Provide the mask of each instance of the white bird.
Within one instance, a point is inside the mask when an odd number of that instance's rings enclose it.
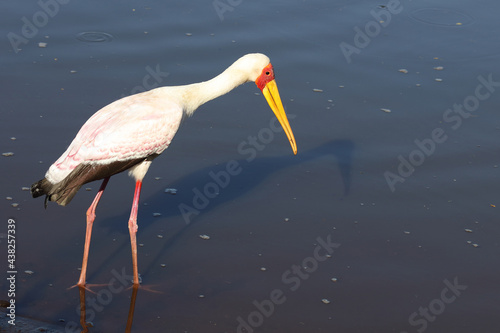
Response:
[[[87,263],[93,222],[95,218],[95,209],[111,176],[126,170],[136,181],[135,192],[128,226],[131,240],[134,278],[133,285],[139,285],[136,241],[138,204],[142,181],[152,161],[169,146],[184,117],[189,116],[201,105],[230,91],[243,83],[254,81],[263,94],[282,126],[291,144],[294,154],[298,153],[296,143],[281,101],[275,80],[274,71],[268,56],[256,53],[243,56],[215,78],[204,82],[187,85],[157,88],[149,91],[122,98],[102,108],[87,120],[65,152],[51,165],[44,178],[30,186],[33,198],[45,195],[45,208],[48,201],[54,201],[63,206],[68,204],[82,185],[100,179],[104,179],[98,192],[87,212],[87,222],[83,261],[78,286],[84,286],[86,282]]]

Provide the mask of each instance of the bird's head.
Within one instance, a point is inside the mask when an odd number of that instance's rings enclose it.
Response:
[[[294,136],[290,126],[284,109],[281,100],[275,79],[274,70],[269,58],[266,55],[258,53],[244,55],[240,60],[245,64],[245,68],[249,71],[249,81],[254,81],[259,89],[261,90],[269,105],[282,126],[290,142],[294,154],[297,154],[297,148]]]

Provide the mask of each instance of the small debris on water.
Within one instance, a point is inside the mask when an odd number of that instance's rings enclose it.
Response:
[[[330,281],[334,282],[338,282],[338,279],[334,277],[330,279],[332,280]]]
[[[86,186],[85,191],[92,191],[92,188],[91,187],[87,187]]]
[[[12,156],[15,154],[12,152],[6,152],[1,154],[3,155],[1,156],[8,157]]]
[[[205,295],[201,294],[197,296],[200,298],[205,298]]]
[[[405,235],[406,234],[410,234],[410,231],[403,231]]]
[[[288,218],[285,218],[284,221],[287,222],[291,219]]]
[[[24,272],[29,275],[35,274],[34,273],[34,271],[30,270],[25,270]]]
[[[153,213],[153,215],[152,213],[153,217],[157,217],[161,216],[161,213]]]
[[[444,67],[442,66],[437,66],[432,69],[440,71],[444,69]]]
[[[192,36],[192,33],[185,33],[186,36]]]
[[[205,240],[209,240],[210,238],[211,237],[205,234],[202,234],[198,236],[200,237],[200,238]]]
[[[75,70],[70,70],[70,73],[73,74],[77,73],[77,71]]]
[[[322,91],[324,90],[315,88],[314,87],[313,92],[324,92]]]
[[[260,270],[263,271],[267,271],[267,268],[263,267],[261,267]]]
[[[47,43],[45,42],[39,42],[38,44],[39,48],[43,48],[47,47]]]
[[[157,180],[161,180],[163,178],[161,177],[156,177],[153,179]]]
[[[325,298],[324,297],[321,301],[325,304],[330,304],[331,303],[330,300],[329,300]]]
[[[17,203],[12,203],[11,206],[14,208],[16,208],[20,205]]]
[[[139,245],[139,247],[143,247],[144,245],[145,244],[141,243],[137,245]]]
[[[166,267],[166,264],[160,264],[161,267],[164,268]]]
[[[380,110],[386,113],[390,113],[393,112],[389,109],[385,108],[381,108]]]
[[[16,140],[16,137],[11,137],[10,140],[14,140],[12,141]]]
[[[13,198],[8,196],[7,195],[6,200],[13,200]]]
[[[30,191],[30,187],[22,187],[21,190],[24,191]]]
[[[168,193],[174,195],[177,193],[177,189],[173,188],[167,188],[163,191],[166,193]]]
[[[435,81],[437,82],[441,82],[444,80],[440,78],[435,78]]]
[[[474,231],[471,229],[465,228],[467,229],[464,229],[465,232],[471,233]]]
[[[157,237],[158,238],[162,239],[163,237],[163,235],[158,234]]]
[[[399,69],[398,71],[402,73],[407,74],[408,72],[408,70],[406,69]]]

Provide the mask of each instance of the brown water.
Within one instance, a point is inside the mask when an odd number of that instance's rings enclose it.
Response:
[[[138,291],[132,332],[497,332],[499,309],[499,184],[500,88],[497,1],[395,1],[375,3],[367,1],[232,1],[198,2],[173,1],[61,2],[54,6],[7,1],[1,4],[1,153],[13,152],[14,156],[0,156],[2,214],[1,263],[7,263],[7,220],[13,217],[16,227],[16,315],[58,324],[67,332],[79,331],[80,301],[78,289],[67,289],[78,280],[85,229],[85,212],[100,184],[89,183],[66,208],[50,203],[47,210],[23,188],[40,179],[52,162],[60,156],[85,120],[101,107],[125,95],[160,85],[177,85],[210,79],[246,52],[264,52],[272,58],[278,84],[300,151],[294,157],[283,132],[273,133],[273,116],[254,84],[248,84],[204,106],[182,126],[171,147],[154,162],[144,183],[138,220],[139,269],[144,284],[162,293]],[[125,173],[112,178],[98,208],[91,246],[87,282],[107,285],[92,288],[96,294],[87,293],[87,320],[94,324],[90,332],[124,332],[132,293],[127,277],[132,271],[127,223],[135,183]],[[0,299],[8,300],[9,285],[3,280]],[[166,188],[178,189],[176,196],[165,192]],[[226,178],[228,167],[238,171]],[[23,28],[28,20],[36,29]]]

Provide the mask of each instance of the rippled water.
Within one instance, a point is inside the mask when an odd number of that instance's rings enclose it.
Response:
[[[272,132],[274,116],[252,82],[202,107],[181,128],[169,149],[154,162],[144,183],[138,220],[139,268],[144,284],[162,293],[138,290],[132,332],[496,332],[499,307],[498,233],[499,185],[500,84],[497,3],[492,1],[394,1],[375,3],[367,1],[173,1],[61,2],[46,5],[8,1],[0,4],[2,18],[1,153],[15,153],[0,157],[3,174],[1,192],[3,221],[16,220],[16,315],[59,325],[63,331],[76,331],[80,320],[79,290],[68,288],[78,280],[85,230],[85,212],[100,184],[89,183],[66,208],[50,204],[47,210],[23,188],[40,179],[53,161],[62,153],[86,119],[98,109],[120,97],[163,85],[176,85],[206,80],[218,74],[240,56],[250,52],[266,52],[275,67],[278,86],[298,144],[299,154],[294,157],[284,134]],[[133,181],[124,174],[112,177],[98,209],[90,251],[88,283],[103,284],[87,295],[87,319],[95,325],[91,332],[124,331],[132,292],[125,277],[132,272],[127,224],[133,192]],[[232,161],[236,161],[239,171],[226,182],[220,179]],[[1,225],[2,262],[6,262],[6,222]],[[7,284],[3,284],[0,299],[7,300]],[[177,189],[175,196],[164,190]]]

